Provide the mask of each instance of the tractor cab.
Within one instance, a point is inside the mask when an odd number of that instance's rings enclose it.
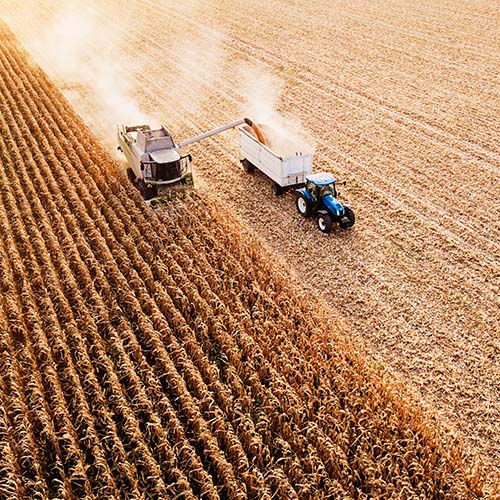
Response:
[[[316,173],[318,174],[313,174],[306,177],[306,182],[305,189],[309,195],[311,202],[316,203],[320,202],[326,195],[330,195],[336,198],[337,194],[335,186],[336,180],[332,174],[328,173]]]
[[[336,180],[332,174],[325,172],[313,174],[306,177],[305,187],[296,191],[296,203],[297,209],[302,216],[307,217],[316,214],[318,228],[323,232],[328,233],[332,230],[334,222],[337,222],[343,229],[354,226],[354,214],[348,205],[344,205],[337,199]]]

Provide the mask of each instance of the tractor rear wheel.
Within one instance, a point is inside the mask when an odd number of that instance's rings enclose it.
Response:
[[[244,158],[245,159],[241,160],[242,165],[245,172],[249,174],[253,172],[255,169],[255,165],[252,164],[248,159]]]
[[[333,221],[330,215],[325,213],[319,213],[317,216],[317,225],[320,230],[324,233],[330,233],[332,229],[333,225]]]
[[[353,226],[355,222],[355,217],[354,213],[351,208],[347,207],[344,207],[344,215],[339,222],[340,228],[345,229],[349,228]]]
[[[296,202],[296,206],[298,211],[301,215],[305,217],[309,217],[310,216],[312,212],[312,208],[309,202],[305,196],[304,194],[300,193],[297,195]]]

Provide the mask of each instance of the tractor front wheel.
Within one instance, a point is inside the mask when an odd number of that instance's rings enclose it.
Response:
[[[344,216],[340,219],[339,224],[342,229],[347,229],[353,226],[355,222],[355,217],[354,213],[351,208],[347,207],[344,207]]]
[[[297,195],[296,202],[296,206],[298,211],[302,216],[307,217],[311,215],[312,209],[311,205],[310,204],[304,194],[300,193]]]
[[[323,213],[319,213],[317,217],[317,225],[320,231],[324,233],[330,233],[332,229],[333,225],[333,221],[330,215],[328,214]]]

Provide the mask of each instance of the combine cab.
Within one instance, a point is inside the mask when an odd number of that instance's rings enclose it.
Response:
[[[138,188],[145,199],[149,200],[161,194],[162,189],[174,186],[189,186],[193,185],[190,163],[192,159],[190,154],[180,156],[179,149],[174,142],[171,135],[165,127],[153,130],[147,125],[130,127],[122,126],[118,128],[118,149],[123,152],[127,159],[129,165],[127,172],[130,179]]]

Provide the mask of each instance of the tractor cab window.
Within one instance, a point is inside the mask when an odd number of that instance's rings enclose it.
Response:
[[[332,184],[326,185],[321,187],[320,194],[320,195],[323,199],[324,196],[330,195],[334,197],[338,196],[336,194],[335,186],[332,182]]]
[[[316,202],[318,198],[318,186],[311,182],[307,182],[306,187],[306,189],[309,193],[313,202]]]

